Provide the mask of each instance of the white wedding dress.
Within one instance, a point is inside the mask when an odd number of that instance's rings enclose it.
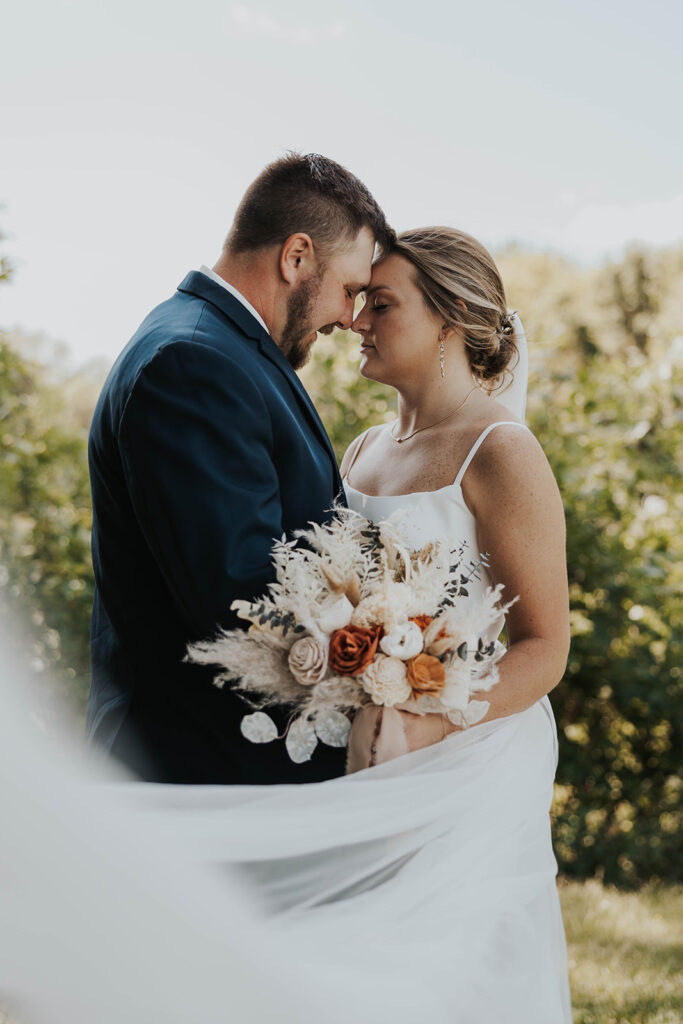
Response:
[[[558,750],[556,724],[547,695],[524,712],[455,733],[436,745],[363,773],[369,785],[372,778],[403,780],[406,796],[423,806],[439,793],[445,802],[430,823],[434,831],[402,868],[369,899],[377,921],[382,920],[387,953],[383,970],[394,964],[411,973],[411,960],[451,1015],[449,1019],[465,1024],[503,1020],[523,1024],[571,1023],[566,947],[555,878],[556,862],[552,851],[549,815]],[[405,540],[415,550],[434,538],[447,538],[454,549],[463,544],[473,560],[478,560],[476,522],[463,500],[461,483],[470,463],[496,424],[485,429],[473,445],[453,484],[435,491],[393,496],[368,496],[344,482],[349,507],[374,521],[400,515]],[[467,585],[471,598],[481,596],[491,581],[484,567]],[[348,940],[352,942],[356,907],[350,916],[342,911],[344,921],[352,922]],[[363,915],[363,925],[370,930],[373,922]],[[502,618],[491,634],[497,636],[503,624]]]
[[[28,730],[28,718],[5,700],[0,725],[0,813],[6,838],[0,846],[0,902],[5,914],[0,934],[0,989],[26,1004],[37,1021],[153,1022],[365,1022],[375,1024],[571,1024],[566,952],[548,819],[557,757],[556,726],[547,696],[524,712],[451,734],[442,742],[352,775],[308,786],[175,786],[123,782],[87,783],[78,768],[58,762]],[[347,485],[348,504],[374,520],[404,508],[406,530],[416,545],[436,535],[467,542],[476,558],[475,522],[462,501],[460,485],[465,466],[451,488],[400,497],[366,497]]]

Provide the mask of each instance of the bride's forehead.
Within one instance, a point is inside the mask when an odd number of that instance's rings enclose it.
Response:
[[[373,264],[370,285],[370,289],[376,289],[383,286],[396,290],[407,285],[412,279],[412,266],[409,261],[399,254],[392,254]]]

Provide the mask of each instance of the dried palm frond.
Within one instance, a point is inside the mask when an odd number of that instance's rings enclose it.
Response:
[[[307,696],[306,690],[296,682],[289,671],[286,652],[281,646],[269,642],[265,635],[254,635],[237,630],[220,632],[214,639],[195,643],[188,647],[185,660],[209,666],[220,666],[220,670],[214,678],[214,684],[221,689],[226,683],[237,683],[239,689],[246,693],[262,695],[268,699],[276,698],[284,703],[298,703]]]

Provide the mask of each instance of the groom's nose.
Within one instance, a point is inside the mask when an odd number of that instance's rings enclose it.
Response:
[[[348,330],[352,325],[354,318],[354,314],[355,304],[353,299],[351,299],[346,306],[344,312],[343,316],[338,322],[339,327],[343,330]]]
[[[361,310],[351,324],[351,329],[356,333],[361,334],[367,329],[367,325],[363,321],[363,311]]]

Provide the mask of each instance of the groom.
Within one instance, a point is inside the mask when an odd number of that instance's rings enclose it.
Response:
[[[111,369],[94,413],[89,443],[93,512],[92,550],[96,585],[91,624],[92,679],[87,718],[88,735],[145,780],[176,783],[249,783],[312,782],[343,774],[345,752],[320,745],[310,763],[295,766],[288,758],[283,741],[257,747],[243,739],[238,726],[247,706],[229,690],[213,687],[211,670],[182,662],[187,643],[239,625],[229,606],[234,599],[257,597],[274,578],[269,555],[273,539],[313,521],[322,522],[342,488],[332,448],[319,417],[294,371],[306,363],[317,333],[350,328],[356,295],[368,285],[375,243],[384,243],[392,234],[378,205],[362,183],[338,163],[321,156],[291,154],[267,166],[243,196],[217,265],[189,273],[174,295],[149,314]]]

